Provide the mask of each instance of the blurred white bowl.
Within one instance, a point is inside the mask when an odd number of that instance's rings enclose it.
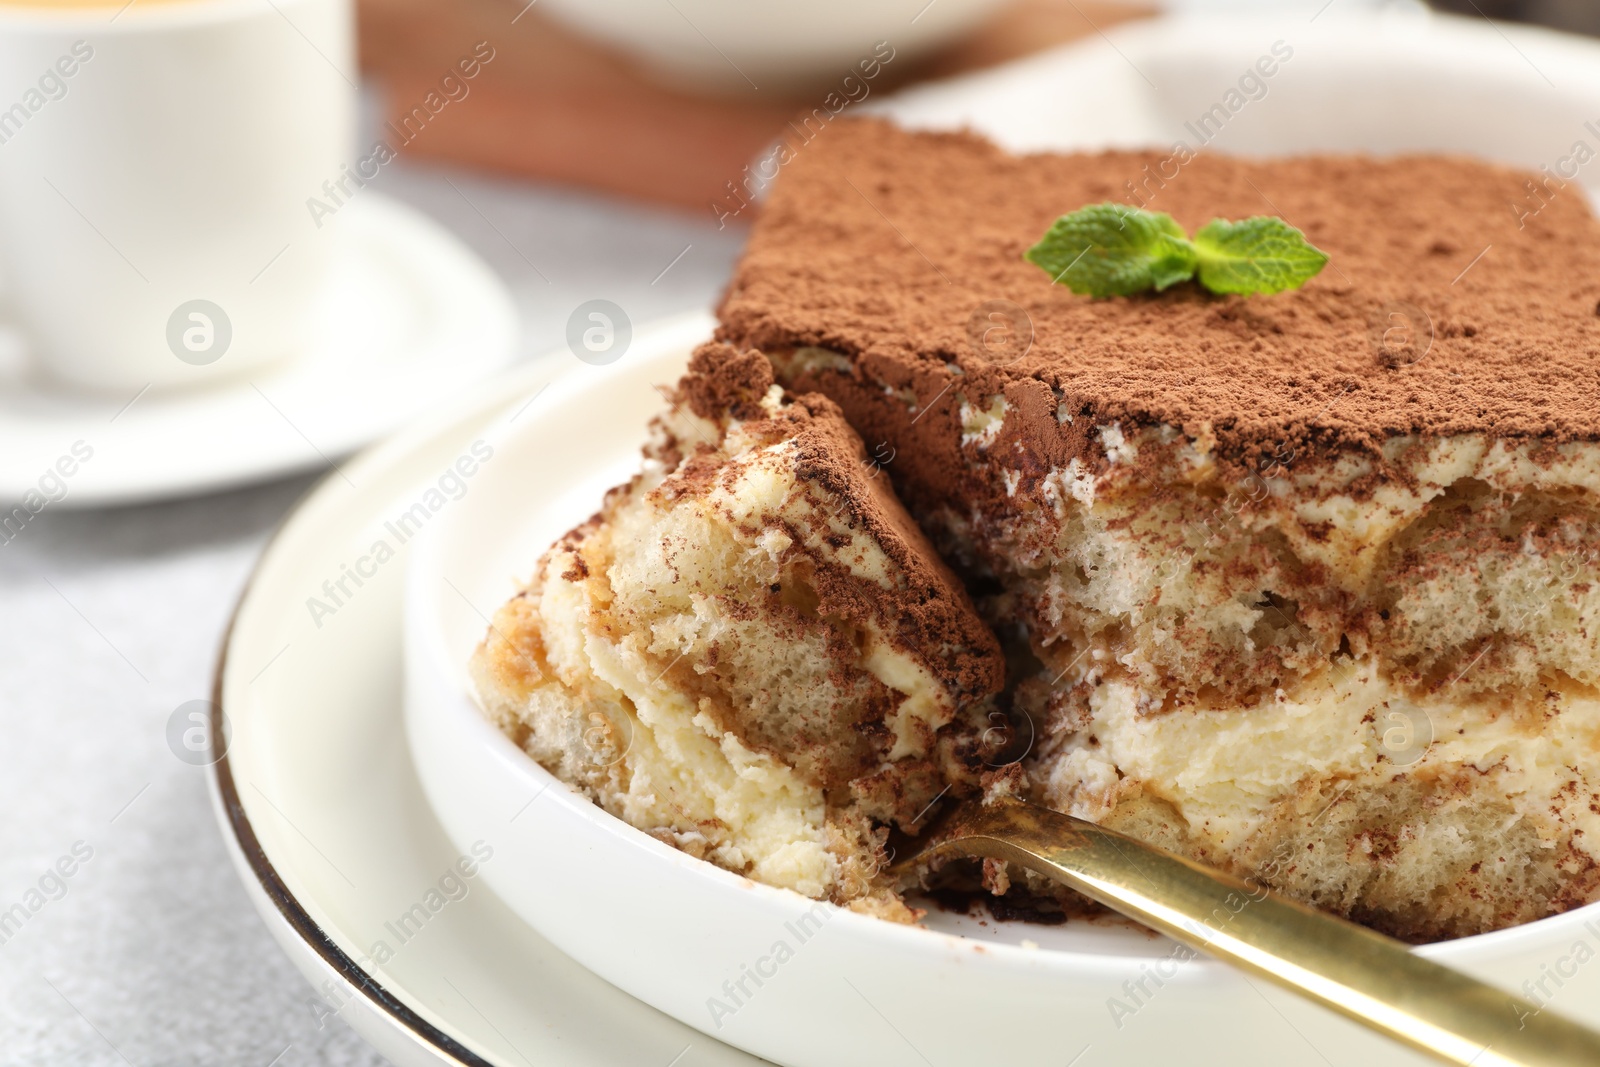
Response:
[[[786,0],[543,0],[540,10],[577,31],[634,55],[669,79],[708,88],[740,90],[813,88],[827,89],[851,75],[861,78],[860,62],[889,57],[897,63],[946,42],[983,19],[1002,0],[810,0],[804,4]]]

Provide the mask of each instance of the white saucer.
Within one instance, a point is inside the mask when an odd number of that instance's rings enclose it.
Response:
[[[375,192],[366,192],[340,210],[343,241],[329,282],[314,346],[284,366],[235,382],[188,391],[96,396],[0,377],[0,506],[9,513],[63,455],[93,451],[65,481],[65,495],[45,506],[59,508],[120,504],[218,489],[307,469],[329,469],[338,459],[409,421],[425,410],[510,362],[517,333],[516,311],[501,280],[456,238],[420,213]]]

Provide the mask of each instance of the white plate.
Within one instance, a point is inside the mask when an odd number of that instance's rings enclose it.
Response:
[[[284,530],[242,606],[219,687],[235,725],[232,764],[218,768],[227,834],[238,842],[242,873],[281,940],[317,982],[339,970],[356,1025],[397,1062],[474,1062],[446,1044],[446,1036],[500,1062],[667,1062],[692,1042],[682,1067],[735,1055],[590,979],[484,892],[450,906],[389,965],[353,963],[456,854],[424,803],[399,741],[396,559],[317,630],[303,600],[365,551],[374,531],[415,499],[417,478],[437,473],[490,425],[486,414],[434,437],[412,435],[349,468],[364,489],[326,483]],[[1529,164],[1559,161],[1600,111],[1600,48],[1538,32],[1445,20],[1348,18],[1336,3],[1310,25],[1306,15],[1137,26],[1003,71],[917,91],[889,110],[918,125],[975,125],[1016,148],[1161,142],[1216,99],[1274,40],[1290,40],[1297,54],[1275,77],[1267,97],[1240,110],[1215,143],[1226,150],[1440,147]],[[1208,963],[1186,965],[1117,1028],[1104,981],[1128,970],[1160,970],[1158,941],[1114,950],[1098,930],[1067,973],[1059,938],[1083,936],[1082,928],[1038,934],[1043,951],[963,940],[840,916],[731,1021],[749,1020],[741,1039],[795,1064],[827,1048],[830,1063],[991,1063],[1018,1046],[1055,1064],[1138,1063],[1178,1054],[1191,1063],[1314,1062],[1372,1065],[1421,1061]],[[670,975],[676,987],[653,992],[704,1024],[708,991],[770,948],[714,936],[719,929],[749,933],[749,917],[794,907],[784,894],[747,884],[632,840],[626,828],[568,804],[553,790],[526,809],[523,795],[506,815],[521,834],[531,812],[559,813],[540,829],[589,834],[577,843],[607,863],[649,862],[677,909],[644,923],[631,911],[663,906],[656,892],[600,899],[615,906],[607,940],[587,943],[587,954],[631,985]],[[1428,951],[1511,988],[1543,980],[1555,1008],[1596,1021],[1600,972],[1571,968],[1573,945],[1600,946],[1600,933],[1581,926],[1589,911]],[[597,433],[610,393],[572,427],[597,443],[593,458],[559,441],[578,498],[621,471],[640,429]],[[680,323],[676,349],[642,330],[622,368],[658,359],[664,371],[707,327]],[[703,901],[672,887],[699,883],[727,901],[733,885],[757,902],[707,917]],[[499,788],[513,771],[538,784],[538,771],[501,747],[506,766],[459,795]],[[939,958],[905,985],[877,986],[885,954],[896,965]],[[524,511],[530,535],[572,519],[574,502],[551,496],[547,519]],[[524,875],[569,894],[575,868],[546,862]],[[526,859],[506,844],[479,876],[487,882]],[[782,984],[807,994],[818,1015],[784,1013]],[[543,546],[531,543],[492,580],[524,575]],[[989,1014],[952,994],[976,986]],[[471,976],[455,985],[483,1009],[478,1015],[442,977]],[[531,393],[536,379],[526,371],[505,387]],[[597,902],[580,899],[573,915],[593,918]],[[684,953],[673,962],[651,955],[669,944]],[[843,972],[807,971],[823,957]],[[993,985],[966,981],[968,970],[992,976]],[[560,921],[547,914],[534,917],[560,934]],[[454,742],[473,741],[468,718]],[[331,868],[346,866],[359,891]],[[491,754],[496,736],[478,733]]]
[[[65,482],[65,495],[44,506],[53,508],[103,506],[218,489],[329,464],[414,418],[430,406],[506,365],[513,356],[518,321],[509,295],[500,279],[455,237],[413,209],[371,191],[349,202],[332,222],[343,228],[312,348],[285,365],[240,381],[187,391],[93,395],[33,384],[19,375],[0,377],[0,501],[8,513],[76,443],[93,453]]]

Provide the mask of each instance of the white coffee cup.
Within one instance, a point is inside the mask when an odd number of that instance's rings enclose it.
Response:
[[[61,383],[114,391],[204,383],[249,372],[303,350],[338,228],[313,218],[307,204],[351,157],[356,99],[351,0],[136,0],[125,7],[90,0],[29,6],[0,0],[0,285],[30,342],[38,372]]]

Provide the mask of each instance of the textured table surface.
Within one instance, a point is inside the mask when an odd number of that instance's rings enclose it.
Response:
[[[166,741],[167,719],[181,703],[207,697],[221,632],[249,570],[270,531],[315,477],[307,475],[237,492],[172,503],[102,511],[46,510],[0,552],[0,806],[0,912],[45,883],[44,905],[0,947],[0,1065],[250,1065],[377,1065],[385,1062],[337,1019],[319,1025],[311,990],[272,940],[239,885],[212,816],[203,770],[176,759]],[[385,168],[379,187],[451,227],[509,283],[522,315],[521,357],[543,358],[563,347],[567,317],[583,301],[602,297],[620,304],[635,324],[712,303],[745,236],[740,228],[715,229],[705,214],[656,211],[606,198],[400,163]],[[47,876],[75,847],[90,859],[63,863],[71,877]]]

